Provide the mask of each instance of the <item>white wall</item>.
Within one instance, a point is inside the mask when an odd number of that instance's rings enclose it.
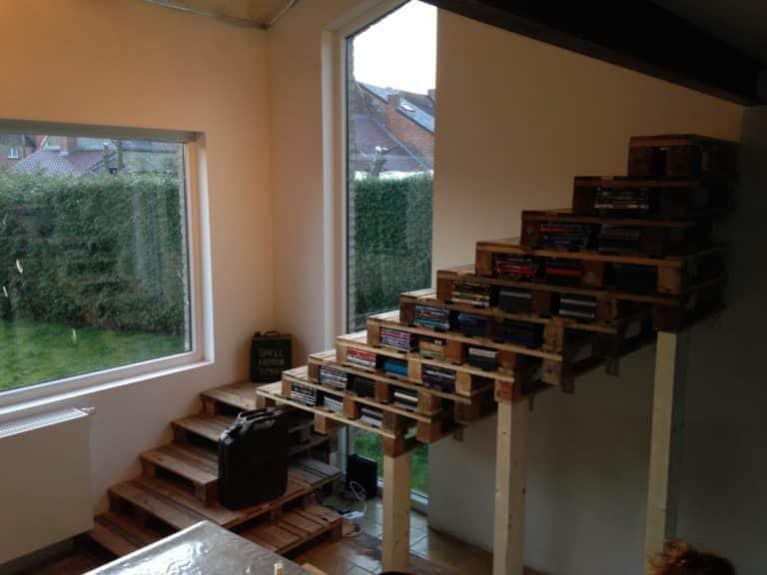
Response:
[[[436,267],[472,262],[474,241],[518,235],[521,209],[566,207],[570,201],[574,175],[625,174],[630,135],[691,132],[732,139],[739,139],[743,108],[695,92],[446,13],[439,14],[438,92],[434,222]],[[552,391],[537,399],[531,419],[525,562],[543,572],[567,575],[642,574],[642,550],[652,390],[653,350],[645,349],[624,361],[619,379],[599,374],[579,380],[573,397]],[[726,394],[726,407],[718,397],[728,373],[742,377],[736,386],[753,388],[754,366],[741,363],[740,338],[748,335],[732,309],[720,321],[696,328],[692,333],[689,420],[685,441],[688,457],[683,464],[685,478],[680,533],[697,543],[730,553],[746,568],[755,543],[753,536],[741,542],[743,530],[763,526],[764,505],[745,511],[757,491],[742,491],[756,442],[735,455],[732,443],[755,431],[756,417],[749,424],[734,415],[737,396]],[[492,541],[495,432],[493,419],[467,431],[463,444],[450,439],[430,448],[430,521],[433,526],[490,549]],[[733,348],[718,352],[714,343],[726,336]],[[731,462],[739,480],[719,466]],[[720,459],[709,458],[712,447]],[[734,509],[744,510],[736,520]]]
[[[0,110],[1,118],[198,131],[206,133],[208,166],[216,362],[213,366],[69,400],[59,405],[96,406],[92,438],[93,502],[104,502],[108,486],[139,471],[137,454],[169,438],[169,421],[197,408],[195,398],[198,391],[247,377],[249,334],[273,325],[271,269],[273,261],[271,202],[268,186],[269,156],[268,143],[266,33],[228,26],[216,21],[156,7],[134,0],[57,0],[53,2],[0,2],[0,53],[4,54]]]

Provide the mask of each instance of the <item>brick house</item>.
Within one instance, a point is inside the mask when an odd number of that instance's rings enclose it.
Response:
[[[349,96],[350,168],[355,173],[370,173],[374,171],[385,174],[411,173],[431,171],[433,167],[435,116],[435,92],[431,89],[428,94],[420,94],[357,82],[352,82]]]

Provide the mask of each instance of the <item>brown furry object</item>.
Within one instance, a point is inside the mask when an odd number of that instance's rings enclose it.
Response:
[[[687,543],[680,541],[668,541],[665,546],[664,552],[652,560],[652,567],[649,575],[736,575],[734,567],[728,560],[711,553],[698,551]]]

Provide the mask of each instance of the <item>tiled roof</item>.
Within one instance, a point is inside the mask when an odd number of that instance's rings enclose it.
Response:
[[[31,172],[42,171],[49,175],[70,175],[79,176],[94,170],[103,160],[103,151],[73,151],[67,156],[62,156],[58,150],[38,150],[19,162],[14,168],[15,171],[32,173]]]
[[[435,120],[434,116],[427,113],[410,100],[402,97],[398,106],[397,111],[409,118],[418,125],[432,133],[434,133],[435,127]]]
[[[427,170],[431,168],[423,158],[416,157],[391,134],[374,120],[370,117],[365,115],[356,115],[352,121],[354,141],[357,147],[356,153],[351,154],[352,169],[362,171],[368,171],[377,147],[389,150],[384,156],[386,160],[382,171],[415,172]]]

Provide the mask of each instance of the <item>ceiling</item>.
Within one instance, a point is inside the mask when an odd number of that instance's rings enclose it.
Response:
[[[212,17],[238,25],[262,28],[268,28],[288,10],[295,4],[297,0],[143,0],[153,4]]]
[[[763,0],[652,0],[657,4],[667,9],[714,36],[747,54],[762,64],[767,66],[767,3]]]

